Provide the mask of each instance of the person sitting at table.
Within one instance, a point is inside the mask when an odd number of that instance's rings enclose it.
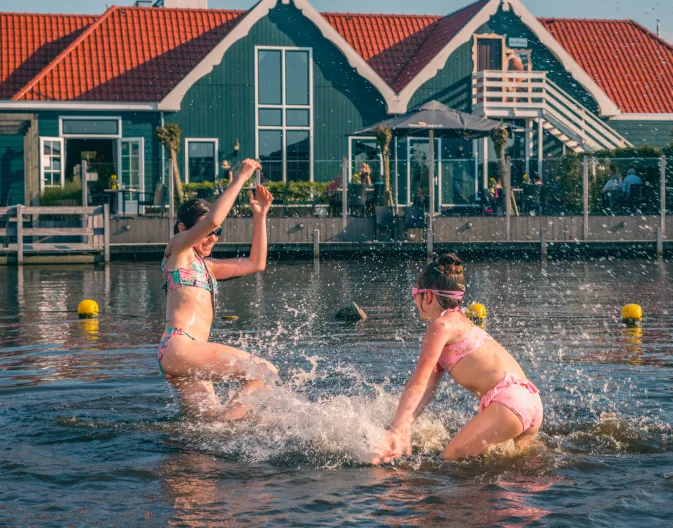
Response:
[[[643,183],[642,179],[639,176],[638,177],[634,168],[630,168],[627,172],[627,176],[623,179],[623,190],[627,198],[630,198],[631,186],[634,185],[642,185]]]

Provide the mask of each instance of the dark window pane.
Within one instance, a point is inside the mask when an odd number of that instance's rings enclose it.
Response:
[[[273,181],[280,181],[283,179],[282,168],[282,131],[270,130],[259,130],[259,155],[265,177]]]
[[[288,181],[308,181],[310,178],[310,156],[309,131],[287,131],[287,177]]]
[[[309,54],[305,51],[292,51],[286,53],[286,105],[309,105]]]
[[[282,109],[259,109],[259,126],[282,126]]]
[[[287,114],[286,118],[287,122],[287,126],[294,126],[309,127],[309,118],[310,110],[287,110]]]
[[[188,152],[189,174],[189,182],[214,181],[215,175],[215,146],[213,142],[190,142]]]
[[[119,135],[119,124],[117,120],[91,120],[63,119],[62,124],[63,134],[92,135]]]
[[[258,96],[260,104],[282,104],[281,79],[281,51],[273,50],[260,50],[258,57]]]

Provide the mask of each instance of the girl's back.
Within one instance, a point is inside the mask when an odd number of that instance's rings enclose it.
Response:
[[[504,347],[459,312],[449,312],[441,317],[452,331],[438,365],[448,371],[458,384],[480,397],[494,387],[506,372],[512,372],[518,376],[525,379],[525,375],[518,363]]]

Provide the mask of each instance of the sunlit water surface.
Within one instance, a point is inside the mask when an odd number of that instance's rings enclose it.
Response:
[[[156,345],[163,328],[164,291],[158,263],[116,263],[108,267],[0,267],[0,524],[27,526],[153,525],[302,526],[520,526],[670,526],[673,521],[673,353],[670,345],[673,326],[672,265],[653,262],[533,263],[476,263],[467,265],[468,297],[488,306],[488,330],[508,347],[541,390],[546,413],[539,446],[524,456],[502,451],[470,462],[442,463],[436,456],[452,435],[475,413],[478,402],[448,379],[414,431],[414,455],[392,467],[372,467],[366,464],[394,411],[399,394],[417,359],[424,325],[418,321],[409,291],[422,262],[359,257],[320,263],[271,263],[266,273],[221,284],[219,311],[211,339],[241,347],[276,363],[284,382],[266,408],[245,423],[207,425],[182,422],[173,394],[157,370]],[[620,306],[632,301],[642,305],[647,315],[643,330],[620,327]],[[334,312],[352,300],[368,313],[368,319],[356,325],[334,322]],[[103,313],[97,321],[79,321],[74,311],[83,298],[97,299]],[[225,314],[238,314],[238,321],[223,321]]]

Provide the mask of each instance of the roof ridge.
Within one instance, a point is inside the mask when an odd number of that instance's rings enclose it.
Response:
[[[11,99],[17,102],[23,96],[52,70],[56,67],[56,65],[75,49],[80,43],[91,35],[95,29],[99,27],[113,12],[119,9],[119,6],[112,6],[91,24],[68,46],[19,91]]]
[[[244,13],[251,10],[239,9],[212,9],[210,8],[206,9],[184,8],[168,8],[164,7],[158,8],[153,8],[133,6],[113,6],[125,11],[126,10],[149,12],[178,12],[201,13]]]
[[[654,33],[644,26],[637,22],[632,20],[632,24],[645,33],[649,37],[659,42],[664,45],[672,51],[673,51],[673,45],[664,39],[660,36]]]
[[[102,15],[94,14],[89,14],[67,13],[45,13],[23,12],[0,12],[0,16],[4,16],[8,15],[13,16],[50,17],[61,17],[84,18],[99,17]]]
[[[371,16],[391,18],[394,17],[417,18],[435,18],[439,19],[444,18],[445,15],[433,14],[417,14],[395,13],[364,13],[342,12],[319,12],[323,16],[346,16],[363,17]]]
[[[632,19],[616,19],[598,18],[594,18],[558,17],[538,17],[538,20],[543,21],[562,21],[569,22],[567,21],[588,22],[607,22],[630,23],[637,23]]]
[[[488,3],[488,0],[477,0],[461,8],[441,17],[432,24],[436,25],[423,40],[416,49],[414,53],[404,66],[399,71],[396,77],[392,80],[391,87],[395,85],[396,82],[412,62],[416,56],[416,54],[425,44],[440,26],[442,21],[450,17],[452,17],[480,3]],[[482,10],[480,10],[473,16],[475,16]],[[445,46],[449,43],[447,42]]]

